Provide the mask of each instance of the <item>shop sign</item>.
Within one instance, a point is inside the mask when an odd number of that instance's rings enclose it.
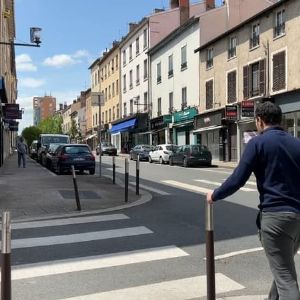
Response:
[[[254,118],[254,101],[252,100],[241,101],[241,118]]]
[[[165,124],[173,123],[172,122],[172,115],[164,115],[163,118]]]
[[[19,104],[6,104],[3,108],[4,114],[4,118],[9,119],[19,119],[20,114],[19,111]]]
[[[19,123],[17,121],[13,120],[9,120],[9,130],[12,131],[18,131],[18,125]]]
[[[173,115],[174,119],[174,123],[181,122],[188,120],[190,120],[194,118],[198,113],[196,108],[194,107],[192,108],[186,109],[183,111],[175,112]]]
[[[236,121],[237,119],[238,110],[237,109],[237,105],[226,105],[225,108],[225,118],[228,120]]]

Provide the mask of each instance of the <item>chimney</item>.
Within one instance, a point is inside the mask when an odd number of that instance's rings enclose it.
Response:
[[[137,24],[135,23],[131,23],[133,22],[129,23],[129,32],[133,31],[137,26]]]
[[[63,110],[63,104],[61,102],[59,105],[59,109],[60,111]]]
[[[215,7],[215,0],[206,0],[206,11],[211,10],[209,9],[214,9]]]
[[[67,102],[64,102],[64,109],[66,109],[68,107]]]
[[[189,0],[179,0],[180,17],[180,26],[184,24],[185,22],[189,20]]]
[[[179,7],[179,0],[170,0],[170,8],[173,9]]]

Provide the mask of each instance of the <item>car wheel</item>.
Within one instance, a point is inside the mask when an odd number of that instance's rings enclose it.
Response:
[[[149,157],[149,163],[152,163],[153,161],[150,155]]]
[[[184,158],[183,163],[183,167],[186,167],[184,168],[188,167],[188,163],[187,158]]]
[[[159,163],[162,164],[164,164],[164,161],[162,157],[159,158]]]
[[[173,166],[173,158],[171,156],[169,159],[169,165],[172,166]]]
[[[92,175],[96,174],[95,173],[95,169],[91,169],[90,171],[89,169],[89,174]]]

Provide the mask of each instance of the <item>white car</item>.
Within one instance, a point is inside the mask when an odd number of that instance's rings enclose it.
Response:
[[[177,145],[169,144],[161,144],[156,146],[155,146],[154,150],[149,152],[149,162],[152,163],[153,161],[157,161],[161,164],[168,163],[170,154],[172,154],[178,147]]]

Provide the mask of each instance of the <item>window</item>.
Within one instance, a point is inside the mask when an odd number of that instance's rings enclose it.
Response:
[[[130,70],[129,75],[129,88],[132,89],[133,87],[133,74],[132,70]]]
[[[127,103],[124,103],[123,106],[124,117],[128,116],[127,115]]]
[[[123,77],[123,91],[125,94],[126,90],[126,74],[124,74]]]
[[[257,62],[243,67],[243,89],[244,99],[266,94],[265,93],[265,67],[266,63],[265,60],[261,60]]]
[[[111,113],[111,109],[109,109],[109,122],[111,122],[111,115],[112,117]]]
[[[147,41],[147,29],[144,29],[143,34],[143,47],[144,49],[147,48],[148,44]]]
[[[169,95],[169,113],[170,115],[173,111],[173,92],[170,92]]]
[[[146,80],[148,76],[148,68],[147,59],[145,59],[144,62],[144,80]]]
[[[139,85],[140,83],[140,67],[138,64],[136,67],[136,85]]]
[[[113,121],[116,119],[115,112],[115,106],[113,106],[113,113],[112,117]]]
[[[182,100],[181,107],[182,111],[186,106],[187,108],[187,88],[185,87],[183,88],[182,89]]]
[[[147,111],[148,105],[148,94],[146,91],[144,94],[144,111]]]
[[[116,80],[116,95],[120,94],[119,93],[119,82],[120,81]]]
[[[118,119],[120,115],[119,103],[118,105],[117,103],[117,113],[116,118]]]
[[[181,70],[185,70],[187,67],[187,47],[186,45],[182,47],[181,50]]]
[[[212,109],[213,107],[213,80],[210,80],[206,82],[206,109]]]
[[[277,37],[284,34],[285,32],[285,10],[281,10],[276,13],[275,25],[274,30],[274,37]]]
[[[109,99],[111,99],[111,86],[109,84]]]
[[[114,57],[111,62],[111,68],[113,74],[114,72]]]
[[[286,69],[285,62],[286,58],[286,54],[285,50],[280,52],[273,55],[273,79],[272,81],[273,85],[272,90],[275,92],[286,88]]]
[[[127,65],[126,64],[126,50],[123,50],[123,66]]]
[[[228,59],[235,57],[236,57],[236,53],[237,39],[236,37],[231,37],[229,38],[228,49]]]
[[[105,101],[107,101],[108,97],[108,92],[106,87],[105,89]]]
[[[115,84],[113,81],[112,86],[112,97],[116,96],[115,95]]]
[[[105,123],[107,123],[108,119],[108,111],[105,111]]]
[[[157,84],[161,83],[161,64],[160,61],[157,65]]]
[[[173,55],[170,55],[168,58],[168,78],[173,77]]]
[[[138,112],[139,112],[139,108],[140,102],[139,104],[140,98],[139,96],[138,96],[134,98],[133,104],[136,105],[137,111]]]
[[[139,37],[137,37],[136,40],[136,55],[140,54],[139,53]]]
[[[104,69],[105,71],[105,80],[107,77],[107,67],[106,65]]]
[[[130,44],[129,49],[129,61],[132,60],[132,44]]]
[[[228,73],[227,74],[227,103],[233,103],[237,101],[236,84],[237,84],[236,77],[236,71],[232,71]]]
[[[104,112],[102,112],[102,117],[101,122],[103,125],[104,121]]]
[[[115,63],[116,69],[117,71],[118,69],[118,55],[116,55]]]
[[[130,115],[134,114],[133,113],[133,99],[131,99],[130,102]]]
[[[206,68],[208,69],[213,67],[213,48],[209,48],[208,50],[207,48],[207,55]]]
[[[108,78],[110,75],[110,61],[107,66],[108,72]]]
[[[158,106],[157,116],[161,116],[162,113],[161,108],[161,98],[158,98],[157,101],[157,108]]]
[[[259,46],[260,42],[260,30],[259,25],[260,27],[259,23],[252,25],[252,28],[250,42],[250,48],[253,48]]]

